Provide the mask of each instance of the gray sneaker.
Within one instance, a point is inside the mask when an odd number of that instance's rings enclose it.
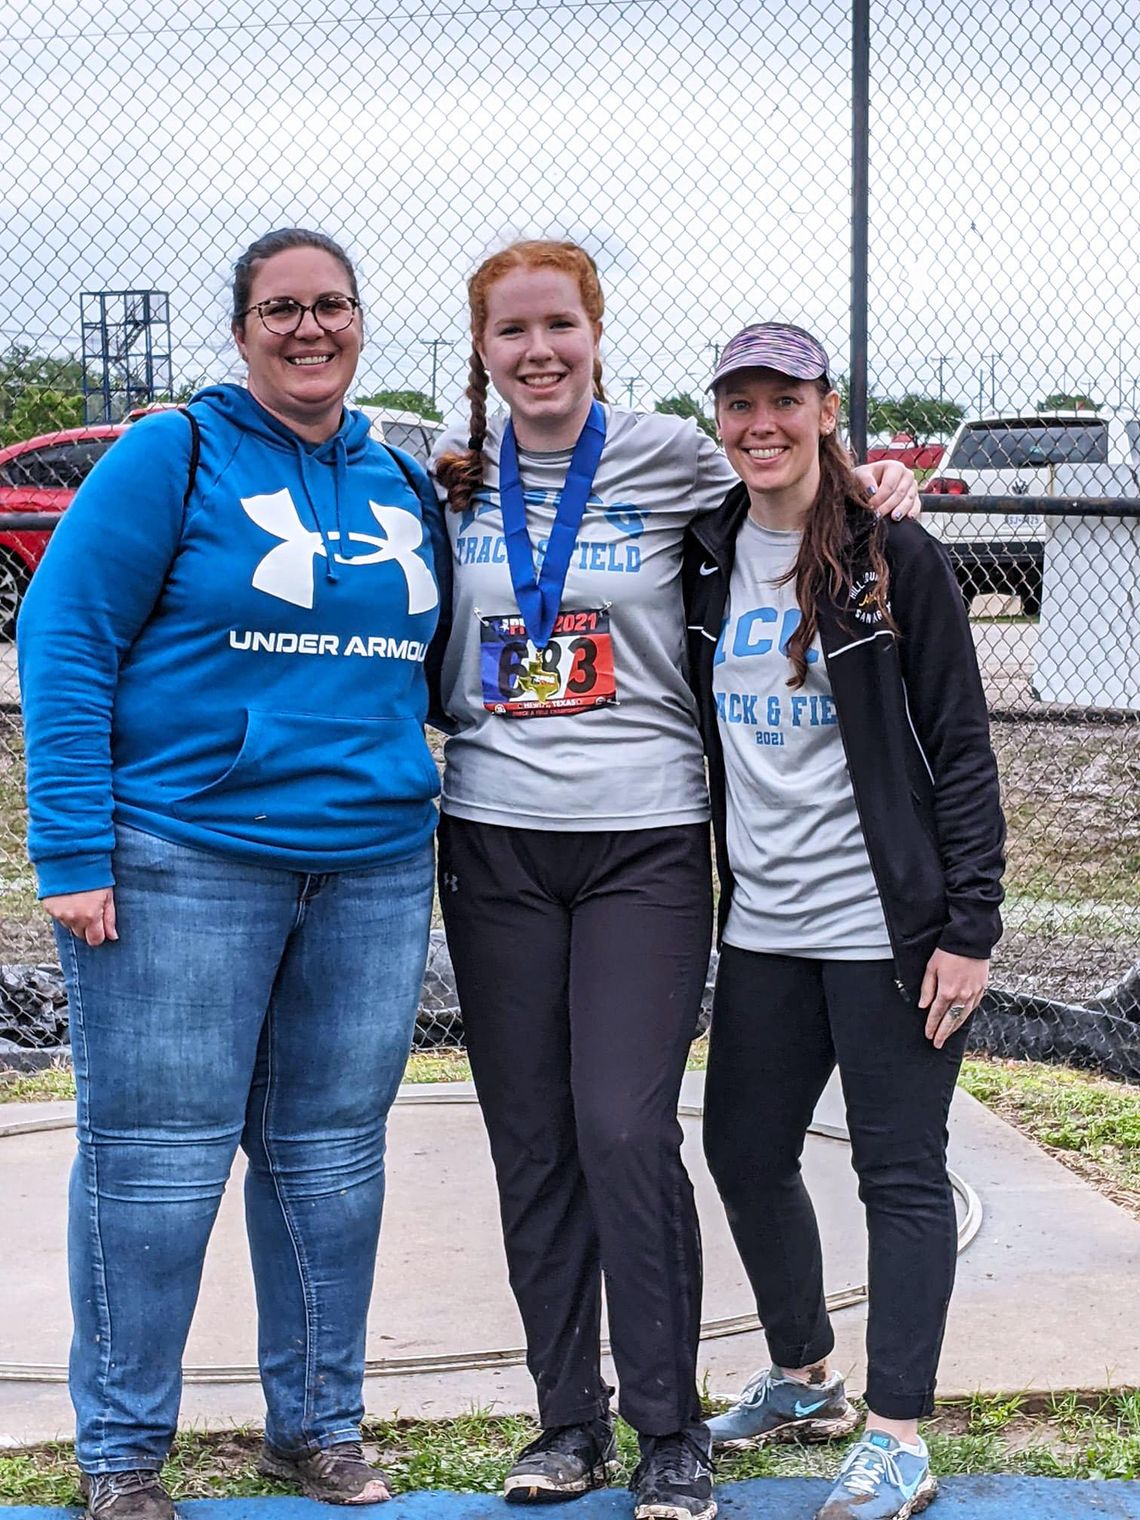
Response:
[[[707,1423],[714,1445],[731,1448],[746,1448],[771,1442],[794,1441],[823,1441],[841,1438],[851,1433],[859,1423],[860,1416],[847,1401],[842,1377],[836,1373],[822,1383],[809,1384],[784,1376],[778,1367],[760,1371],[749,1381],[736,1404],[724,1414],[713,1417]]]
[[[85,1520],[176,1520],[176,1511],[157,1471],[148,1468],[128,1471],[97,1474],[81,1473],[80,1486],[85,1503]]]
[[[298,1455],[279,1452],[264,1442],[257,1464],[259,1473],[294,1484],[310,1499],[327,1504],[367,1505],[385,1502],[392,1497],[391,1483],[381,1469],[372,1465],[366,1458],[361,1441],[344,1441],[323,1449]]]

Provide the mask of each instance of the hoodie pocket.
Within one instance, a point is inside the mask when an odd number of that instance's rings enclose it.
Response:
[[[250,710],[243,741],[232,763],[218,778],[172,802],[175,816],[203,828],[267,846],[321,852],[359,849],[387,842],[401,825],[402,804],[424,804],[439,793],[439,777],[420,724],[410,717],[360,719]]]

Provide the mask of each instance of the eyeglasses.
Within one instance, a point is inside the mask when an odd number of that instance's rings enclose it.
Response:
[[[274,335],[289,336],[297,331],[307,312],[311,311],[317,324],[327,333],[337,332],[350,326],[361,303],[355,298],[339,294],[325,294],[307,306],[290,297],[271,298],[253,305],[238,313],[239,318],[255,311],[265,328]]]

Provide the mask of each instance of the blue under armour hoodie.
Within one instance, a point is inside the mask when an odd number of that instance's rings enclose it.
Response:
[[[359,869],[414,854],[430,837],[436,820],[437,772],[422,732],[428,697],[423,662],[441,610],[435,567],[449,565],[439,508],[422,470],[373,441],[364,415],[346,410],[336,435],[322,444],[307,444],[234,384],[202,390],[191,405],[200,430],[200,455],[187,501],[192,435],[187,417],[174,410],[141,421],[116,441],[79,490],[30,586],[19,621],[18,651],[28,757],[29,847],[43,896],[111,886],[115,820],[150,834],[250,862],[313,872]]]

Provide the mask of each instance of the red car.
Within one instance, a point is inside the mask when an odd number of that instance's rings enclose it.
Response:
[[[942,443],[919,443],[912,434],[899,432],[895,434],[886,446],[873,446],[867,449],[866,459],[868,463],[884,460],[896,460],[914,470],[932,471],[938,467],[946,448]]]
[[[126,429],[126,424],[102,424],[58,431],[0,448],[0,637],[12,638],[19,605],[32,574],[44,555],[49,534],[46,530],[5,531],[3,527],[4,514],[15,512],[63,513],[94,464]]]

